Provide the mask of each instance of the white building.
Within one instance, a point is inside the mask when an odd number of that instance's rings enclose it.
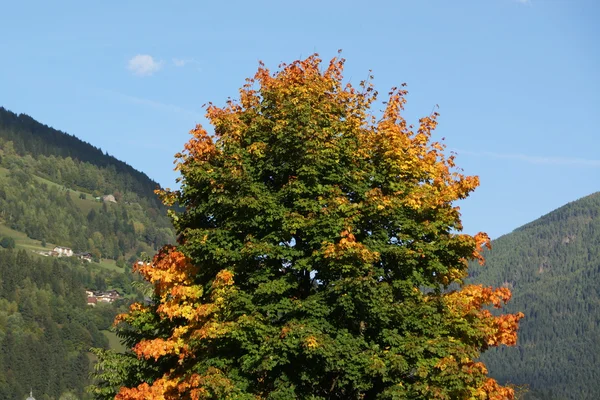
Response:
[[[57,246],[52,250],[57,253],[59,257],[69,257],[73,256],[73,250],[69,248],[65,247]]]

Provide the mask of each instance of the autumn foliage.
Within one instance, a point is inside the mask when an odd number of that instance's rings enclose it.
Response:
[[[490,346],[515,345],[518,322],[523,315],[500,315],[494,311],[510,299],[510,290],[462,284],[470,259],[482,260],[481,251],[490,242],[486,234],[464,235],[455,201],[464,198],[479,185],[477,177],[462,175],[455,166],[453,155],[444,155],[444,146],[430,138],[437,124],[437,112],[422,118],[414,128],[401,117],[407,91],[395,87],[388,95],[383,114],[376,116],[370,111],[378,96],[369,79],[355,87],[342,81],[343,59],[335,58],[325,68],[317,55],[283,66],[274,74],[261,65],[256,75],[241,88],[238,101],[231,100],[222,108],[209,104],[206,115],[215,129],[212,135],[197,125],[176,166],[181,173],[181,190],[160,193],[167,204],[179,203],[186,211],[171,215],[180,238],[178,246],[164,248],[151,262],[138,270],[155,289],[152,304],[134,304],[128,314],[117,317],[118,329],[133,353],[113,360],[125,372],[116,399],[512,399],[512,389],[498,385],[477,357]]]

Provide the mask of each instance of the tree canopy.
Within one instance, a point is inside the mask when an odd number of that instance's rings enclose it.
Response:
[[[483,233],[473,236],[463,234],[456,200],[463,199],[478,185],[478,177],[464,176],[455,166],[453,155],[444,155],[444,146],[430,137],[437,124],[437,112],[420,119],[417,127],[410,126],[401,116],[407,92],[404,87],[392,89],[380,117],[370,110],[378,98],[370,79],[354,87],[343,82],[343,59],[335,58],[325,67],[316,54],[306,59],[283,65],[274,74],[261,64],[256,75],[241,88],[238,101],[229,100],[223,108],[209,103],[206,114],[214,128],[213,136],[198,124],[179,158],[180,190],[161,192],[164,203],[181,205],[183,211],[171,213],[179,238],[178,247],[166,247],[138,270],[154,287],[153,303],[132,305],[130,312],[117,317],[117,330],[133,353],[121,355],[105,354],[99,364],[97,397],[118,399],[177,398],[204,399],[455,399],[460,398],[493,399],[513,398],[512,390],[488,377],[486,367],[475,359],[491,346],[515,344],[517,326],[522,313],[497,315],[489,307],[499,307],[511,297],[508,289],[462,284],[470,258],[483,261],[480,252],[490,239]]]

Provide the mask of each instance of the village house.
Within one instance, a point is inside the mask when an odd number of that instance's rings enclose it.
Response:
[[[112,303],[117,300],[121,298],[120,294],[117,290],[101,291],[94,291],[86,290],[87,300],[87,305],[94,306],[99,302]]]
[[[102,201],[106,203],[106,202],[117,203],[116,198],[111,194],[107,195],[102,196]]]
[[[90,262],[92,261],[92,257],[91,253],[87,252],[82,252],[84,253],[77,253],[74,255],[80,259],[80,260]]]
[[[115,290],[109,290],[111,291],[101,292],[96,292],[95,294],[98,301],[103,302],[111,303],[120,298],[121,297],[119,293]]]
[[[70,257],[74,254],[72,249],[65,247],[60,246],[56,246],[53,250],[59,257]]]
[[[88,296],[87,299],[87,305],[90,306],[96,306],[97,302],[97,298],[93,296]]]
[[[67,247],[60,246],[56,246],[53,250],[47,251],[34,251],[34,252],[43,256],[62,257],[70,257],[74,256],[80,259],[81,261],[92,262],[93,258],[91,253],[87,252],[74,253],[73,250]]]

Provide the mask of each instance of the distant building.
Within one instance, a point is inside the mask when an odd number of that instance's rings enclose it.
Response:
[[[121,297],[117,290],[110,290],[112,291],[100,292],[96,292],[95,295],[98,301],[103,302],[111,303],[120,298]]]
[[[31,388],[29,397],[26,398],[26,400],[37,400],[33,397],[32,393],[32,389]]]
[[[92,261],[92,257],[91,253],[87,252],[82,252],[84,253],[77,253],[74,255],[80,259],[80,260],[90,262]]]
[[[108,195],[106,195],[102,196],[102,201],[104,202],[108,202],[117,203],[116,199],[115,199],[114,195],[110,194]]]
[[[112,303],[117,300],[121,298],[120,294],[117,290],[101,291],[94,291],[86,290],[87,300],[87,305],[94,306],[99,302]]]
[[[70,257],[74,254],[72,249],[65,247],[60,246],[56,246],[53,250],[59,257]]]

